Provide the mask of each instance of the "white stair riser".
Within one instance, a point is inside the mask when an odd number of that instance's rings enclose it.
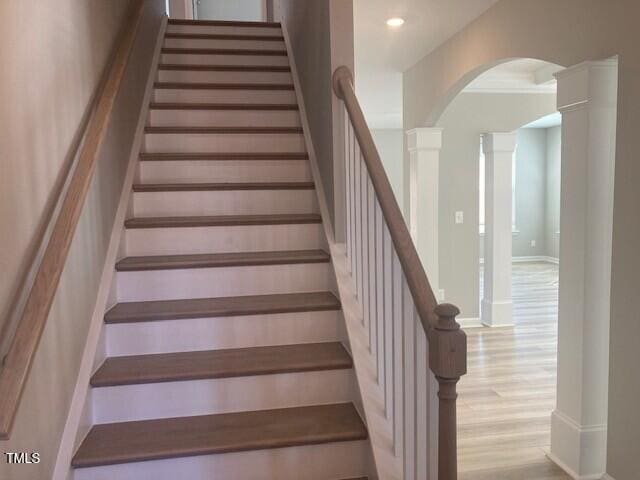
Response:
[[[204,54],[174,53],[162,53],[161,58],[161,63],[166,64],[186,64],[209,65],[250,65],[289,66],[289,60],[287,56],[281,55],[239,55],[217,54]]]
[[[206,227],[165,228],[143,229],[128,229],[126,233],[127,255],[157,255],[261,251],[301,250],[323,248],[325,243],[321,224],[295,224],[293,225],[274,225]]]
[[[213,414],[348,402],[352,400],[351,393],[352,369],[306,372],[173,382],[94,388],[92,393],[94,422],[98,424],[129,421]]]
[[[202,25],[173,25],[169,24],[167,27],[167,33],[200,34],[215,34],[232,35],[281,36],[282,32],[281,28],[271,27],[239,26]]]
[[[260,83],[271,84],[289,84],[293,83],[291,74],[288,72],[273,72],[229,71],[205,71],[183,70],[158,70],[158,81],[165,82],[217,83],[227,83],[250,84]]]
[[[76,469],[74,480],[174,480],[178,479],[201,480],[221,480],[231,479],[254,480],[301,480],[323,480],[356,477],[367,475],[369,453],[367,440],[354,442],[342,442],[296,447],[260,450],[159,460],[81,469]]]
[[[267,127],[301,127],[300,114],[295,110],[290,111],[226,110],[151,110],[149,120],[150,126],[179,126],[192,127],[201,126],[258,127],[262,126]]]
[[[118,302],[126,302],[217,297],[323,291],[331,286],[330,263],[313,264],[279,265],[240,267],[202,268],[195,269],[128,272],[117,272]]]
[[[244,160],[217,160],[213,161],[144,161],[139,163],[139,179],[141,183],[173,183],[230,182],[307,182],[312,180],[309,162],[296,160],[258,160],[254,161]]]
[[[166,38],[164,42],[164,46],[170,48],[196,48],[229,49],[274,50],[286,50],[284,41],[247,40],[210,39],[172,38]]]
[[[258,152],[273,153],[277,152],[294,153],[307,151],[303,135],[294,133],[276,134],[190,134],[147,133],[145,137],[145,151],[151,153],[189,153],[212,152],[229,152],[233,153]]]
[[[338,341],[342,338],[341,329],[341,314],[337,311],[325,311],[303,312],[240,316],[156,321],[106,325],[106,340],[108,356],[120,356],[236,348],[247,348],[260,346],[331,342]]]
[[[295,92],[292,90],[247,90],[239,89],[235,90],[213,89],[156,89],[154,93],[155,102],[187,103],[218,103],[235,104],[239,103],[244,104],[296,104]]]
[[[319,209],[317,203],[315,190],[239,190],[237,191],[203,191],[181,192],[135,192],[133,197],[134,213],[135,217],[166,216],[196,216],[219,215],[249,215],[317,213]]]

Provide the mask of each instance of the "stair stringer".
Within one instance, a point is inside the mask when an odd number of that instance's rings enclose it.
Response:
[[[93,422],[91,389],[89,380],[106,356],[104,315],[110,305],[114,303],[116,278],[115,265],[124,250],[124,221],[131,209],[132,186],[138,170],[139,153],[144,140],[144,129],[148,121],[150,100],[153,94],[153,87],[157,73],[163,41],[169,18],[165,16],[162,21],[158,33],[136,128],[122,190],[117,209],[96,301],[75,387],[58,451],[52,478],[54,480],[68,480],[74,477],[71,460],[78,446],[87,434]]]
[[[313,179],[316,186],[316,192],[328,249],[331,253],[333,276],[333,291],[341,300],[344,323],[343,340],[353,359],[356,380],[354,384],[354,402],[367,427],[369,434],[370,457],[368,479],[399,480],[403,479],[403,458],[395,455],[393,441],[391,420],[387,419],[384,409],[384,393],[376,378],[376,359],[367,345],[367,335],[363,326],[363,312],[357,301],[354,282],[349,272],[345,249],[345,244],[336,243],[323,184],[312,139],[301,85],[286,23],[281,26],[289,58],[292,75]]]

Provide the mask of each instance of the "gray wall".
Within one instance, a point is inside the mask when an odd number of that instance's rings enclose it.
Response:
[[[5,306],[25,264],[29,261],[29,249],[45,216],[68,160],[75,155],[74,135],[83,130],[83,117],[88,108],[131,2],[124,0],[105,2],[101,0],[63,0],[56,2],[37,2],[26,8],[19,2],[0,2],[0,55],[11,67],[12,74],[0,75],[0,97],[4,100],[0,115],[2,154],[0,158],[0,219],[1,305]],[[74,389],[111,233],[150,66],[151,56],[165,6],[164,0],[145,0],[145,14],[115,107],[104,145],[99,156],[97,168],[71,248],[56,296],[25,389],[10,440],[0,443],[0,451],[40,451],[42,462],[36,465],[9,465],[0,461],[0,478],[9,480],[50,478]]]
[[[546,255],[555,258],[559,258],[560,222],[560,184],[561,162],[561,128],[560,126],[546,129],[546,169],[547,173],[546,178],[545,203]]]
[[[479,141],[481,133],[514,131],[523,125],[555,111],[555,94],[503,94],[461,93],[449,106],[442,116],[437,126],[443,127],[443,143],[440,160],[440,202],[439,238],[440,288],[445,290],[446,300],[458,305],[462,312],[460,318],[477,318],[479,314],[479,183]],[[464,224],[455,224],[455,211],[464,212]]]
[[[372,135],[380,156],[390,183],[398,202],[402,208],[401,202],[403,198],[403,162],[404,134],[402,130],[398,129],[377,129],[371,131]]]
[[[335,68],[340,65],[347,65],[353,70],[353,9],[351,0],[319,0],[311,2],[302,2],[298,0],[274,0],[274,16],[276,21],[281,21],[288,31],[299,76],[314,147],[331,218],[335,226],[342,221],[343,181],[342,173],[343,163],[339,148],[343,127],[340,121],[339,110],[340,106],[332,91],[332,75]],[[342,229],[341,224],[336,229],[336,233]]]
[[[266,19],[265,5],[263,0],[199,0],[197,7],[197,18],[201,20],[226,20],[249,21],[261,21]]]
[[[609,410],[607,455],[608,473],[617,480],[635,480],[640,469],[637,441],[640,428],[640,412],[636,406],[640,394],[640,375],[629,375],[629,367],[640,364],[640,350],[636,344],[640,335],[640,311],[637,305],[637,279],[640,263],[637,247],[640,243],[640,217],[637,212],[640,201],[640,137],[637,132],[640,121],[640,57],[638,53],[638,20],[640,16],[640,3],[636,0],[535,0],[501,0],[465,28],[414,65],[404,76],[404,128],[408,129],[424,126],[432,126],[448,103],[464,85],[481,71],[497,63],[514,58],[537,58],[565,66],[576,65],[586,60],[602,60],[617,54],[619,64],[612,261],[611,284]]]

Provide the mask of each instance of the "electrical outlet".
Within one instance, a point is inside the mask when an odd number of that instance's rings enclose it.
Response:
[[[536,247],[536,240],[531,240],[530,244],[532,248],[533,247]]]
[[[458,224],[463,224],[464,222],[464,216],[463,211],[456,211],[455,214],[455,223]]]

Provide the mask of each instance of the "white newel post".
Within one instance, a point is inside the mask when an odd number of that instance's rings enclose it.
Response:
[[[512,246],[512,159],[516,144],[516,132],[512,133],[490,133],[483,135],[483,150],[485,157],[485,205],[484,268],[484,292],[481,308],[481,320],[485,326],[504,326],[513,324],[513,313],[511,291]]]
[[[617,60],[582,63],[558,73],[558,108],[562,115],[560,278],[559,295],[557,405],[552,415],[550,457],[576,478],[600,478],[605,471],[608,384],[611,259],[617,87]]]
[[[404,187],[409,189],[409,225],[410,231],[416,245],[416,249],[428,276],[432,288],[438,297],[439,285],[438,235],[439,230],[438,215],[439,158],[442,145],[442,128],[417,128],[407,131],[407,145],[409,153],[409,163],[407,169],[409,184]]]

